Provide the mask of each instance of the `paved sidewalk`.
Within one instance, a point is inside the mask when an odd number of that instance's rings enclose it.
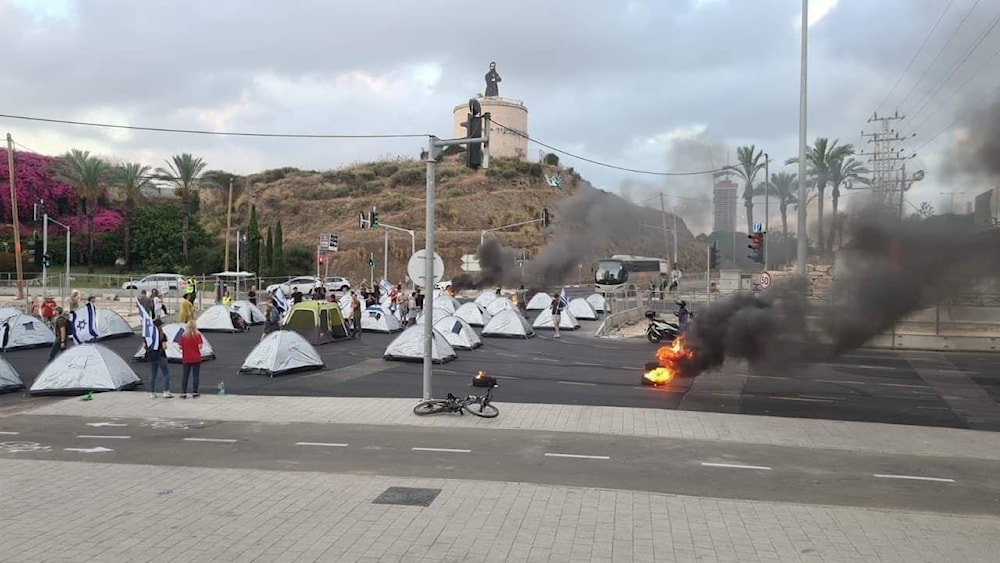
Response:
[[[147,393],[135,392],[94,394],[94,401],[83,402],[76,398],[61,400],[21,413],[29,414],[83,416],[99,419],[104,417],[221,420],[284,423],[298,422],[490,428],[574,432],[632,436],[708,440],[754,444],[836,449],[893,454],[1000,460],[1000,433],[970,430],[823,420],[786,418],[673,410],[563,405],[515,404],[497,403],[502,413],[495,419],[445,415],[418,417],[411,412],[416,400],[409,399],[216,395],[205,395],[195,401],[149,399]]]
[[[750,501],[737,501],[632,492],[489,482],[253,470],[197,468],[2,459],[0,463],[0,481],[5,484],[0,516],[5,534],[0,543],[0,561],[27,562],[248,561],[261,562],[366,561],[563,561],[901,561],[991,561],[1000,550],[1000,519],[938,515]],[[387,487],[414,487],[442,489],[428,507],[372,504]]]

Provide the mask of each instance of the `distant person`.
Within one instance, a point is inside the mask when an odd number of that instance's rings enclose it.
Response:
[[[69,299],[69,311],[74,311],[80,308],[81,302],[81,295],[79,291],[74,289],[71,293]]]
[[[524,317],[527,313],[526,304],[527,306],[527,293],[524,285],[523,284],[516,290],[516,295],[517,305],[519,310]]]
[[[156,346],[150,348],[148,342],[144,342],[144,347],[146,351],[146,358],[150,365],[150,397],[156,399],[156,382],[158,374],[162,371],[163,377],[163,398],[173,398],[170,388],[170,374],[168,361],[166,355],[166,349],[169,343],[162,329],[162,320],[158,318],[153,321],[155,329],[158,333],[158,337]]]
[[[138,300],[139,303],[148,314],[153,317],[153,303],[152,299],[148,296],[146,291],[144,288],[140,293]]]
[[[424,301],[425,297],[420,288],[417,288],[414,293],[414,297],[415,309],[418,311],[422,311],[424,306]]]
[[[161,298],[158,290],[154,288],[150,293],[153,305],[152,316],[157,319],[162,319],[167,313],[166,306]]]
[[[178,321],[183,324],[186,324],[194,319],[194,306],[193,302],[195,293],[186,293],[181,300],[178,316]]]
[[[198,332],[195,320],[191,318],[187,323],[179,342],[182,355],[182,376],[181,399],[186,399],[190,375],[191,381],[191,397],[196,398],[200,396],[200,368],[202,361],[202,355],[201,348],[203,344],[203,336]]]
[[[300,303],[303,301],[303,294],[297,287],[293,287],[291,296],[292,298],[293,304]]]
[[[675,303],[680,307],[676,314],[678,318],[678,327],[683,331],[686,327],[692,315],[691,311],[688,309],[686,301],[682,300],[679,300]]]
[[[552,296],[552,301],[549,307],[552,318],[554,330],[554,337],[558,339],[560,336],[561,315],[564,305],[558,292],[554,292]]]
[[[262,340],[270,333],[280,330],[281,318],[281,311],[274,303],[272,299],[265,304],[265,320],[263,332],[261,339]]]
[[[352,338],[361,338],[361,322],[362,306],[361,301],[355,291],[351,291],[351,314],[352,334]]]
[[[255,285],[251,285],[247,294],[247,298],[249,302],[255,306],[257,306],[258,302],[258,297],[257,290]]]
[[[67,316],[63,314],[63,307],[55,307],[55,318],[54,325],[55,339],[52,346],[49,357],[49,362],[56,358],[60,353],[66,349],[70,335]]]
[[[224,290],[222,297],[221,304],[228,307],[228,306],[232,305],[233,300],[228,288]]]

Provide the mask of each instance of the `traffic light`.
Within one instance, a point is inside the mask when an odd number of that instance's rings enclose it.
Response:
[[[41,266],[43,265],[43,240],[36,235],[34,239],[34,260],[36,265]]]
[[[51,251],[47,252],[43,255],[42,264],[45,268],[49,268],[52,266],[53,254]]]
[[[761,232],[747,235],[751,243],[747,246],[751,251],[747,256],[755,263],[764,264],[764,239],[765,233]]]
[[[361,229],[365,229],[368,223],[368,221],[365,216],[364,212],[359,212],[359,228]]]
[[[470,99],[469,104],[469,110],[466,121],[460,124],[465,128],[466,132],[465,138],[469,139],[482,137],[483,128],[482,125],[481,107],[479,103],[476,99]],[[483,160],[482,144],[478,143],[470,143],[466,145],[466,167],[473,169],[478,169],[482,166]]]
[[[543,228],[548,228],[550,225],[550,216],[549,212],[547,208],[543,208],[542,213],[542,224]]]
[[[380,225],[379,223],[377,206],[373,206],[370,211],[369,222],[370,228],[374,228]]]
[[[709,269],[712,270],[718,269],[720,262],[720,255],[717,242],[713,242],[712,246],[710,247],[709,262]]]
[[[330,234],[330,250],[335,251],[339,251],[339,240],[338,235],[334,234]]]
[[[324,258],[321,256],[319,256],[318,259],[318,264],[322,266],[324,263]]]
[[[374,253],[371,253],[368,262],[368,266],[371,270],[372,269],[374,268]]]

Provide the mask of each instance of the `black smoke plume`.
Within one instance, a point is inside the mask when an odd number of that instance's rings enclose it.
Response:
[[[825,361],[868,342],[871,338],[888,330],[906,315],[918,309],[939,303],[955,293],[1000,276],[1000,231],[956,230],[956,221],[916,221],[894,227],[882,217],[872,215],[859,218],[850,237],[853,242],[837,272],[838,277],[826,302],[817,303],[808,298],[806,280],[799,278],[774,285],[765,292],[753,295],[739,294],[722,300],[697,313],[685,343],[694,353],[678,365],[680,374],[689,377],[721,365],[728,358],[747,360],[754,370],[787,369],[802,363]]]
[[[946,174],[966,174],[994,179],[1000,177],[1000,98],[996,98],[988,105],[974,110],[965,121],[959,132],[958,139],[952,150],[948,152],[944,161],[944,170]]]

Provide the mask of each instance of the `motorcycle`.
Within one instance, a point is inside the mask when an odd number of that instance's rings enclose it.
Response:
[[[648,320],[646,335],[648,341],[655,344],[659,343],[664,340],[671,342],[680,335],[681,330],[678,324],[668,322],[658,318],[656,311],[650,310],[645,312],[645,316]]]

